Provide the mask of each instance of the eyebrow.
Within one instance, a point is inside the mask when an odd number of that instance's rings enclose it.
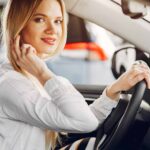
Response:
[[[47,17],[47,15],[41,13],[37,13],[37,14],[32,15],[35,16],[40,16]],[[59,16],[55,18],[59,19],[63,19],[63,17]]]

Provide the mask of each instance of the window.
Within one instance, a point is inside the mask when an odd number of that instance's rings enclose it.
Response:
[[[115,80],[115,79],[111,70],[112,58],[114,52],[122,46],[125,45],[131,45],[124,40],[120,38],[112,33],[97,25],[77,17],[69,14],[68,35],[67,43],[65,47],[65,49],[60,56],[54,59],[47,61],[47,63],[50,69],[54,72],[59,75],[61,75],[69,79],[72,83],[76,84],[105,85],[109,84]]]

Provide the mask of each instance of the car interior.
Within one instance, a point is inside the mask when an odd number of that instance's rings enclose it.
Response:
[[[146,14],[147,15],[149,7],[149,1],[134,1],[130,0],[114,1],[107,1],[107,2],[95,0],[88,2],[84,0],[78,0],[71,2],[66,0],[66,5],[69,12],[70,13],[89,20],[101,26],[125,39],[134,45],[134,47],[123,47],[122,49],[115,52],[112,59],[112,64],[111,68],[115,78],[118,78],[123,72],[127,70],[128,65],[127,62],[122,63],[116,58],[120,51],[130,59],[133,58],[131,62],[137,60],[145,60],[149,65],[149,44],[148,40],[150,35],[145,33],[149,33],[150,28],[148,27],[149,21],[145,19]],[[129,150],[138,149],[142,149],[146,150],[150,149],[149,141],[150,137],[149,122],[150,117],[149,113],[150,109],[149,90],[146,90],[144,83],[141,83],[133,89],[127,93],[123,93],[124,97],[120,101],[118,105],[115,110],[113,110],[109,117],[106,120],[103,125],[99,126],[99,130],[97,133],[97,140],[95,145],[95,149],[109,150],[114,149],[122,150],[131,149]],[[95,86],[76,85],[76,88],[86,97],[88,102],[92,100],[100,95],[100,91],[103,91],[104,87],[100,86]],[[130,101],[128,95],[130,94],[132,95]],[[131,57],[129,57],[131,52],[129,51],[133,51]],[[113,17],[109,17],[111,13]],[[123,114],[119,116],[116,114]],[[134,101],[132,104],[132,100]],[[144,53],[147,52],[147,54]]]
[[[75,87],[85,98],[88,104],[90,104],[101,95],[105,87],[119,77],[123,73],[137,60],[143,60],[150,66],[150,0],[85,0],[64,0],[69,17],[73,22],[69,25],[74,28],[68,29],[68,37],[66,47],[61,57],[55,61],[48,60],[47,64],[54,72],[71,79]],[[111,114],[107,118],[102,125],[100,125],[96,131],[86,134],[75,134],[69,133],[67,136],[60,133],[59,137],[62,143],[64,142],[70,143],[75,140],[87,137],[96,137],[96,140],[94,150],[150,150],[150,90],[146,89],[146,83],[143,81],[127,92],[122,91],[122,96],[116,108],[112,110]],[[74,52],[76,51],[68,44],[76,43],[73,46],[80,51],[77,43],[84,44],[82,48],[87,49],[88,53],[90,51],[84,43],[94,42],[89,38],[89,33],[86,29],[85,21],[89,21],[101,27],[114,34],[114,35],[124,39],[125,43],[118,47],[115,47],[115,51],[110,58],[102,47],[102,49],[105,60],[99,59],[100,65],[107,67],[107,71],[103,73],[99,73],[95,66],[93,70],[93,75],[90,79],[91,81],[97,71],[99,81],[97,78],[93,79],[94,83],[89,82],[89,77],[86,81],[85,76],[90,76],[89,68],[85,67],[85,62],[89,67],[92,62],[96,66],[97,61],[91,62],[87,58],[87,52],[82,58],[74,59],[70,56],[66,55],[67,48]],[[2,0],[0,3],[0,11],[5,6],[6,0]],[[109,57],[109,63],[106,63],[107,57]],[[72,70],[68,70],[67,68],[71,67]],[[107,75],[108,71],[112,75]],[[104,75],[109,81],[105,80]],[[58,67],[58,71],[54,69]],[[77,66],[71,63],[76,63]],[[85,71],[83,78],[82,74]],[[76,31],[73,29],[77,27]],[[84,60],[84,65],[82,60],[82,59]],[[76,77],[76,79],[72,78]],[[60,143],[58,143],[59,147]]]

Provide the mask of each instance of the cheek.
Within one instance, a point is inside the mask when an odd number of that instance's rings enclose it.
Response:
[[[37,31],[32,29],[32,30],[28,28],[26,28],[22,31],[21,36],[24,43],[33,44],[35,41],[35,37],[37,37]]]

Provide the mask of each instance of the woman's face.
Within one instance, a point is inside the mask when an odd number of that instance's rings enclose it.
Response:
[[[38,55],[41,56],[44,54],[48,54],[54,52],[58,45],[60,41],[62,34],[62,24],[63,18],[62,14],[61,7],[58,1],[54,0],[43,0],[39,6],[35,13],[31,19],[22,31],[21,34],[21,39],[23,43],[27,44],[31,44],[36,50]]]

